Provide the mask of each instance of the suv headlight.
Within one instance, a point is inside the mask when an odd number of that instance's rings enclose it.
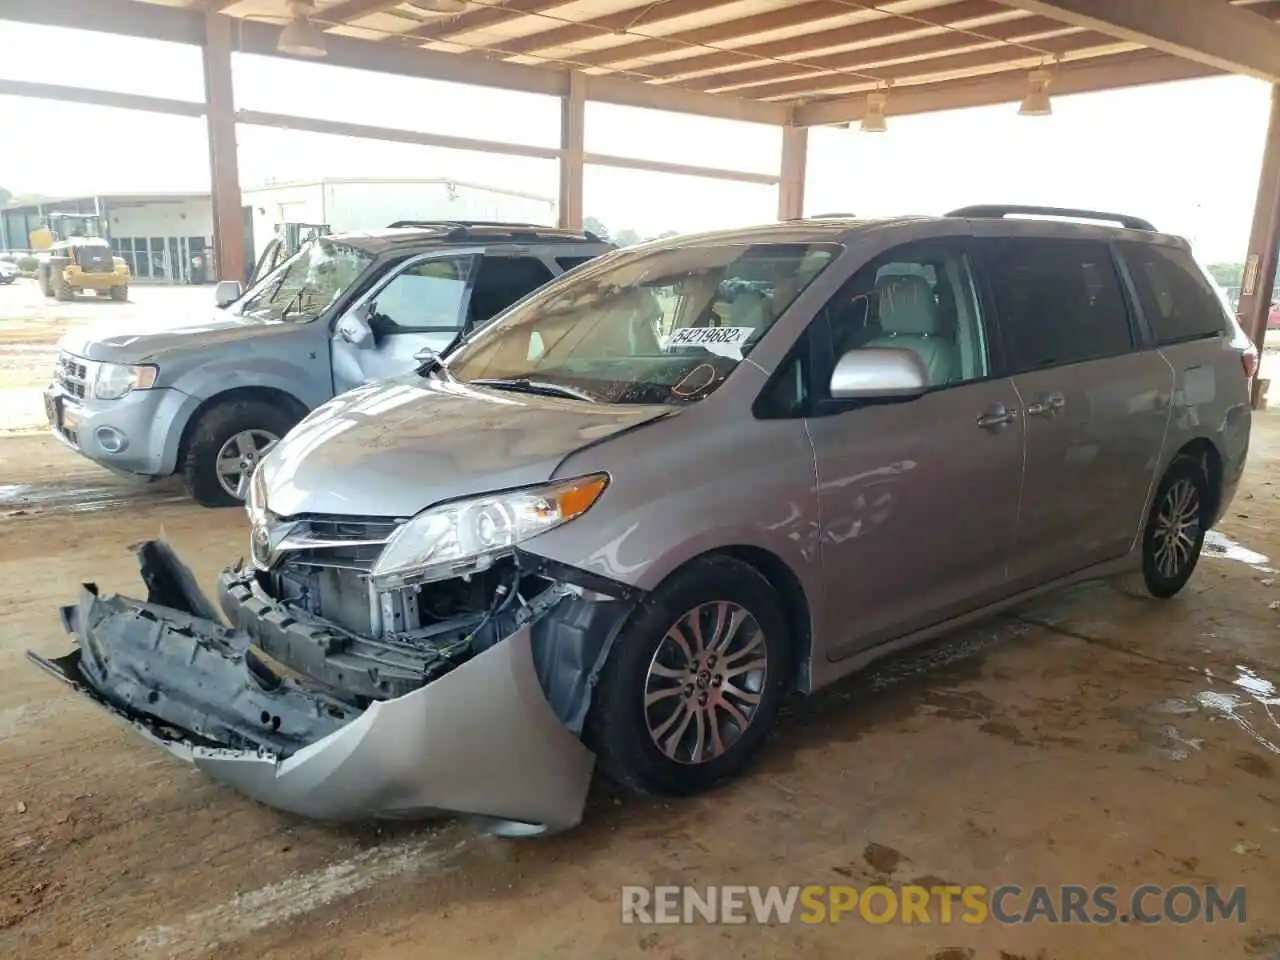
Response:
[[[587,512],[608,485],[608,475],[598,474],[575,479],[447,503],[425,510],[397,529],[376,561],[371,574],[375,587],[382,590],[449,578],[486,569],[521,542],[559,526]]]
[[[121,398],[131,391],[151,388],[157,380],[158,368],[152,365],[127,365],[103,362],[99,364],[95,379],[93,393],[96,398],[108,400]]]

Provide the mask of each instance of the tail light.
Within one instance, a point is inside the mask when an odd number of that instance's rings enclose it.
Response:
[[[1258,353],[1256,348],[1251,344],[1241,352],[1242,365],[1247,379],[1252,379],[1258,371]]]

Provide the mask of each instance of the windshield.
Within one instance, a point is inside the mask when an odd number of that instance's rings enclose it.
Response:
[[[614,403],[694,402],[710,394],[725,380],[796,297],[843,249],[837,244],[777,244],[723,244],[625,252],[608,257],[545,288],[516,306],[448,356],[448,372],[457,379],[513,389],[534,389]]]
[[[373,260],[373,255],[363,250],[321,237],[305,245],[299,252],[279,266],[248,291],[237,307],[237,313],[257,319],[304,322],[316,319],[360,276]]]

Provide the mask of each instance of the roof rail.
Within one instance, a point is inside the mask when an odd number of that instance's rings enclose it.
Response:
[[[951,211],[946,216],[975,219],[983,219],[988,218],[999,219],[1014,215],[1080,219],[1117,223],[1125,228],[1150,232],[1157,232],[1155,226],[1147,220],[1129,215],[1083,209],[1028,205],[1014,205],[988,204],[968,206]]]
[[[546,240],[601,242],[601,238],[590,230],[575,231],[522,222],[480,220],[398,220],[388,225],[388,229],[410,228],[425,229],[438,229],[447,231],[451,239],[464,239],[473,228],[488,230],[504,230],[511,236],[533,237]]]

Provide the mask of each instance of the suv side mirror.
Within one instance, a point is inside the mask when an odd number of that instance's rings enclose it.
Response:
[[[340,319],[337,328],[337,334],[343,341],[361,349],[369,347],[374,345],[374,332],[369,322],[369,318],[373,312],[371,303],[365,303],[351,310]]]
[[[217,283],[214,294],[216,306],[220,308],[224,307],[240,298],[242,294],[242,287],[238,281],[230,280],[224,280]]]
[[[835,400],[908,399],[922,395],[928,388],[927,372],[917,354],[910,349],[882,348],[869,348],[850,351],[841,356],[832,373],[830,384],[830,397]]]

